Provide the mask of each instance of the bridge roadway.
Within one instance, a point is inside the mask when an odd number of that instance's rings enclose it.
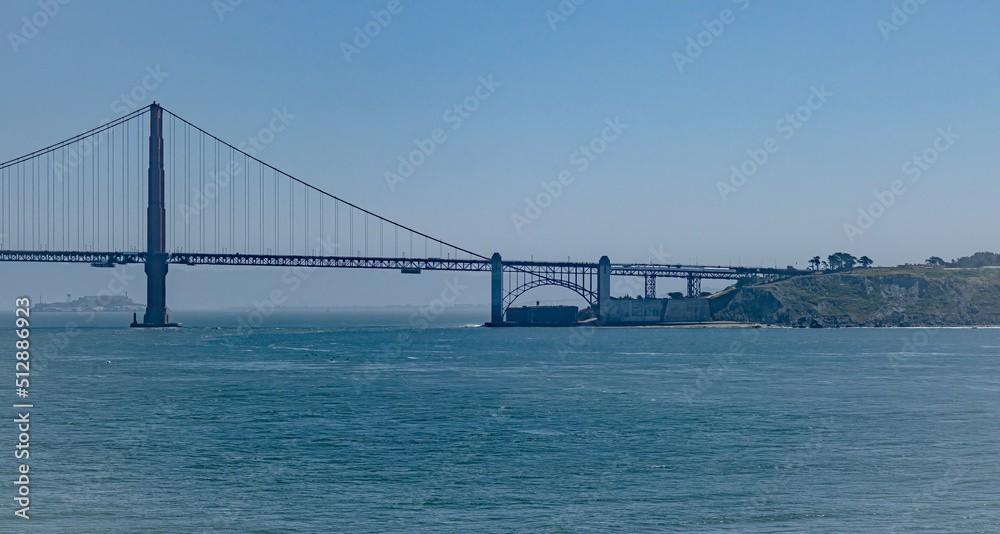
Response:
[[[444,271],[491,271],[491,259],[349,257],[339,256],[219,254],[177,252],[168,254],[167,263],[185,265],[277,266],[292,267],[314,267]],[[609,273],[616,276],[721,279],[736,279],[758,276],[765,277],[804,275],[802,270],[752,267],[692,266],[676,264],[612,264]],[[146,252],[46,251],[23,251],[1,250],[0,261],[35,262],[88,263],[97,267],[112,267],[118,264],[145,264]],[[505,260],[501,263],[506,270],[530,273],[541,276],[558,274],[570,270],[596,271],[600,265],[596,262],[566,262],[510,261]]]

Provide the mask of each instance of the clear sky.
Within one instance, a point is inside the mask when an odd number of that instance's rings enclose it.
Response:
[[[830,2],[758,1],[452,1],[267,2],[259,0],[56,2],[13,0],[0,3],[2,95],[0,160],[7,160],[71,136],[154,100],[235,145],[266,127],[276,107],[296,116],[259,155],[264,161],[361,206],[487,256],[496,250],[509,259],[647,261],[652,248],[670,263],[805,265],[810,257],[844,251],[887,265],[1000,249],[991,229],[997,218],[1000,123],[1000,3],[984,1],[861,0]],[[446,276],[334,270],[315,273],[287,299],[292,305],[424,304],[441,292]],[[168,279],[168,302],[173,309],[250,305],[280,285],[280,270],[175,268]],[[67,293],[92,294],[108,285],[110,271],[71,265],[2,264],[2,300],[24,293],[55,301]],[[385,175],[436,128],[443,128],[448,138],[403,182],[388,184]],[[488,303],[488,279],[464,274],[461,303]],[[145,300],[140,267],[130,267],[130,295]],[[538,291],[543,300],[571,299],[572,294]],[[448,110],[467,101],[475,108],[462,116]],[[571,172],[556,196],[554,185],[563,170]],[[547,204],[538,210],[527,207],[526,198]]]

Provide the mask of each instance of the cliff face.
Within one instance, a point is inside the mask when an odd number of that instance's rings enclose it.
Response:
[[[859,269],[854,272],[805,275],[763,285],[731,289],[710,298],[713,319],[793,326],[933,326],[956,325],[1000,325],[1000,268],[974,269]]]

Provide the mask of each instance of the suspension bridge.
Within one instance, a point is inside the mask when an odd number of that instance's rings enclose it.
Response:
[[[142,321],[131,324],[136,327],[173,327],[167,308],[166,282],[169,264],[252,266],[318,267],[396,270],[407,275],[428,271],[471,271],[491,273],[491,325],[503,325],[505,313],[520,295],[540,286],[559,286],[575,292],[594,308],[600,323],[610,302],[611,276],[641,277],[645,280],[645,298],[655,298],[657,277],[686,278],[688,297],[699,297],[701,279],[769,281],[806,272],[794,269],[648,264],[614,264],[604,255],[597,263],[569,262],[504,261],[498,252],[485,256],[421,232],[360,207],[263,162],[247,152],[211,134],[155,103],[116,120],[0,165],[0,261],[81,263],[99,267],[143,263],[147,282],[146,308]]]

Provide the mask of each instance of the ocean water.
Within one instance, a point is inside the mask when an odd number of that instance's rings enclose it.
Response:
[[[132,315],[47,314],[35,317],[31,374],[31,520],[14,518],[15,458],[13,325],[2,329],[8,350],[0,382],[8,385],[5,423],[0,424],[0,468],[6,481],[0,500],[0,532],[999,532],[1000,524],[1000,329],[899,329],[573,328],[486,329],[482,313],[452,312],[409,327],[409,311],[393,312],[278,313],[254,329],[236,329],[239,312],[174,314],[186,327],[169,330],[124,329]]]

